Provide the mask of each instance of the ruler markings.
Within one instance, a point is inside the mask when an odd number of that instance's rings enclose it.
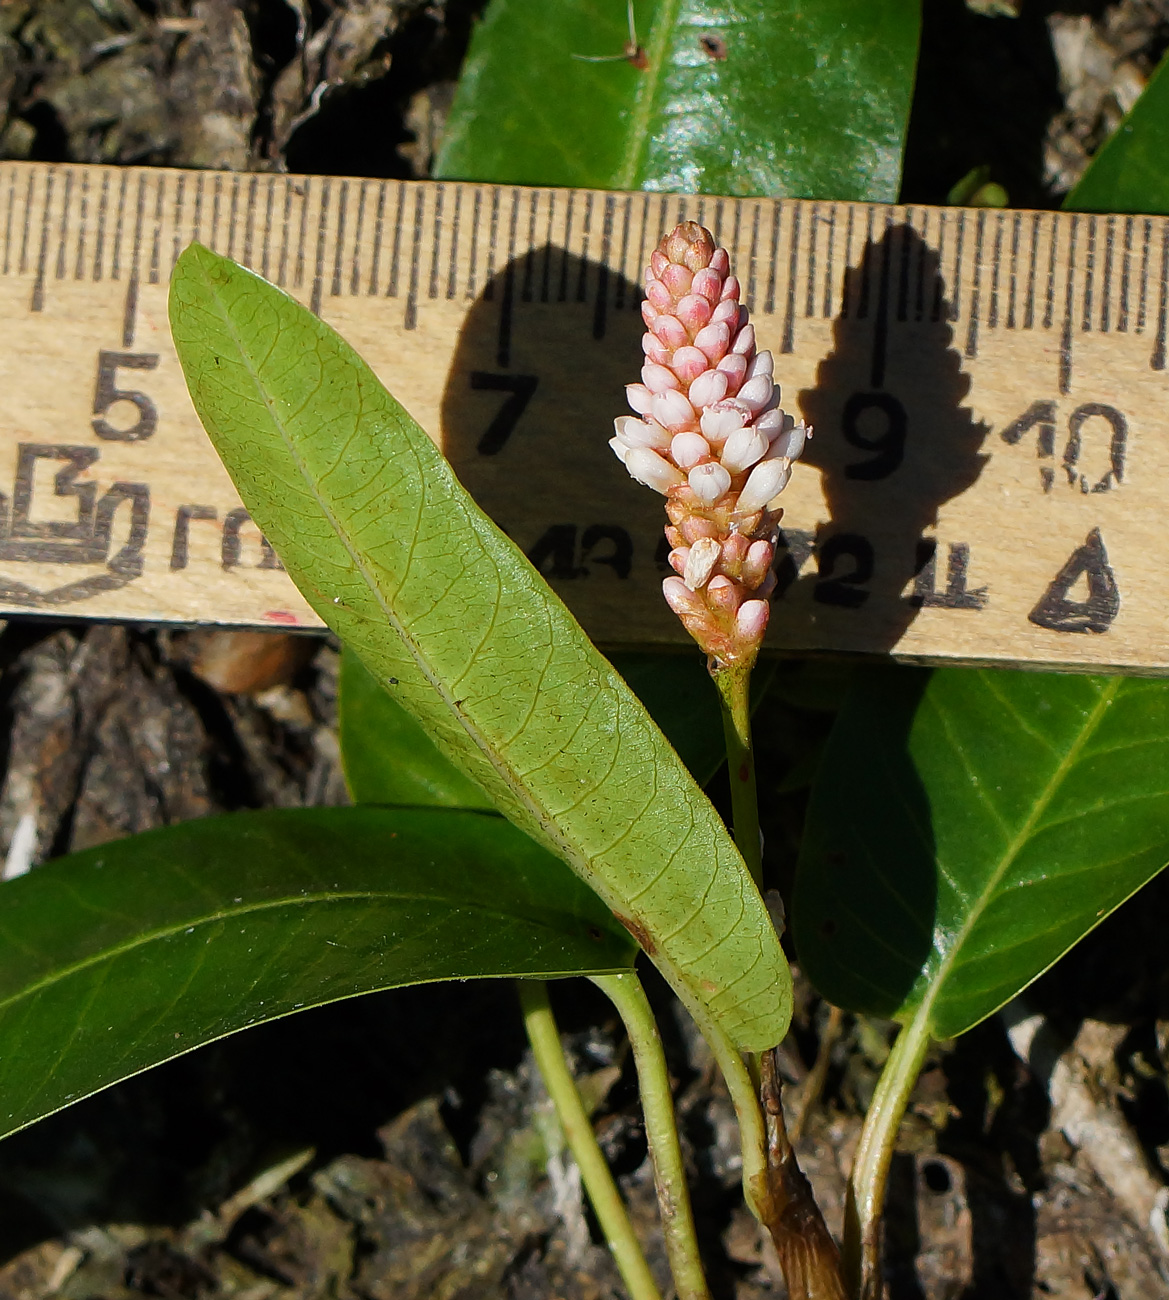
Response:
[[[626,195],[622,204],[621,241],[619,260],[619,272],[614,292],[613,308],[616,313],[625,310],[626,287],[635,282],[635,278],[631,273],[628,263],[633,212],[633,201],[631,195]]]
[[[1044,329],[1051,329],[1054,322],[1059,227],[1054,213],[1049,219],[1049,243],[1042,325]]]
[[[782,354],[790,354],[794,350],[796,303],[800,249],[799,239],[801,226],[802,208],[796,205],[792,213],[792,218],[789,224],[790,234],[790,247],[788,263],[788,276],[782,340],[780,350]]]
[[[601,245],[597,271],[597,283],[592,330],[592,338],[598,341],[604,338],[606,327],[606,316],[609,292],[609,269],[616,204],[615,198],[610,195],[605,197]]]
[[[1147,320],[1148,285],[1152,231],[1152,221],[1147,218],[1143,222],[1143,232],[1139,279],[1138,307],[1135,333],[1140,335],[1144,332]]]
[[[991,276],[990,299],[987,320],[988,329],[997,329],[999,322],[999,302],[1000,272],[1005,225],[1005,214],[998,212],[995,217],[995,232],[991,264]]]
[[[291,179],[286,177],[284,184],[284,198],[280,232],[280,245],[276,283],[282,288],[286,286],[290,249],[290,235],[292,223],[293,187]]]
[[[439,293],[440,265],[444,209],[446,186],[440,182],[435,189],[434,211],[432,219],[433,231],[427,292],[427,298],[431,301],[437,300]]]
[[[761,205],[756,201],[752,206],[751,233],[748,252],[746,281],[743,286],[743,300],[750,312],[756,311],[756,296],[759,230],[760,225]]]
[[[1129,323],[1130,286],[1132,251],[1132,239],[1135,222],[1134,217],[1130,215],[1125,217],[1124,235],[1117,328],[1121,332],[1127,332]]]
[[[825,254],[824,287],[822,310],[822,317],[826,319],[831,318],[835,284],[835,272],[834,263],[837,204],[832,203],[827,221],[827,244]]]
[[[298,289],[303,287],[312,184],[312,178],[305,178],[300,184],[293,186],[292,193],[299,202],[295,256],[292,273],[292,287]]]
[[[398,296],[401,248],[403,224],[405,219],[406,189],[405,182],[399,182],[397,188],[397,200],[395,208],[394,230],[391,242],[390,271],[385,296],[392,298]],[[476,209],[476,225],[478,220],[478,203]]]
[[[721,246],[728,242],[723,238],[724,199],[715,199],[714,218],[708,227],[713,236],[716,245]],[[733,237],[728,246],[733,250],[737,249],[737,241]],[[700,215],[699,224],[709,225]]]
[[[45,197],[36,267],[36,271],[31,300],[31,308],[34,313],[43,310],[45,289],[44,280],[51,215],[51,210],[55,176],[55,169],[50,168],[46,174]]]
[[[33,197],[37,171],[30,171],[22,223],[21,244],[19,262],[19,274],[24,275],[28,268],[28,249],[33,208]]]
[[[1158,322],[1154,348],[1150,363],[1152,369],[1160,371],[1166,369],[1167,335],[1169,328],[1169,223],[1162,221],[1161,234],[1161,260],[1159,286]]]
[[[89,191],[89,170],[82,170],[82,177],[80,195],[80,208],[78,220],[74,276],[75,281],[83,281],[86,257],[86,244],[88,229]]]
[[[808,252],[805,279],[805,288],[804,317],[809,320],[815,316],[816,247],[819,223],[819,205],[814,202],[809,220]]]
[[[473,200],[471,222],[471,233],[469,249],[467,279],[465,294],[466,300],[473,300],[477,293],[477,255],[481,215],[482,193],[481,188],[476,186],[473,190]]]
[[[410,255],[406,297],[403,316],[403,328],[411,331],[417,328],[418,310],[418,290],[420,281],[424,230],[423,225],[424,206],[426,190],[420,189],[415,192],[413,216],[413,226],[410,239]]]
[[[357,207],[354,226],[354,237],[350,269],[348,294],[352,297],[359,296],[361,281],[361,263],[364,246],[365,220],[368,190],[371,182],[364,178],[359,185]]]
[[[886,208],[884,215],[884,229],[880,243],[880,268],[878,277],[877,298],[870,362],[870,386],[878,391],[885,387],[885,382],[891,303],[890,287],[892,259],[893,208]]]
[[[1062,396],[1070,391],[1072,373],[1073,324],[1074,306],[1075,262],[1079,219],[1077,214],[1072,216],[1068,238],[1068,255],[1065,285],[1064,314],[1059,353],[1059,391]]]
[[[253,175],[249,180],[243,218],[244,230],[244,238],[242,254],[242,263],[250,269],[255,269],[255,226],[257,214],[257,204],[260,176]]]
[[[1112,421],[1113,431],[1142,419],[1135,388],[1098,362],[1099,352],[1074,354],[1075,334],[1096,331],[1114,347],[1147,327],[1151,346],[1138,356],[1145,375],[1163,374],[1169,362],[1169,224],[1160,219],[1104,214],[1039,214],[763,200],[710,199],[700,208],[697,200],[676,196],[547,191],[338,178],[285,178],[285,221],[279,222],[276,177],[264,177],[262,237],[259,177],[135,169],[116,177],[110,168],[8,164],[2,274],[27,277],[33,293],[23,300],[33,317],[50,306],[55,321],[75,281],[117,279],[123,350],[133,349],[138,309],[147,310],[147,285],[158,286],[181,248],[186,230],[267,269],[277,261],[272,222],[280,224],[285,275],[294,269],[317,310],[327,282],[331,296],[361,294],[368,260],[370,293],[388,292],[381,243],[376,207],[384,230],[393,184],[397,184],[398,269],[394,295],[404,297],[404,324],[421,329],[424,311],[463,312],[453,301],[474,284],[473,302],[499,296],[497,362],[510,366],[521,338],[521,305],[539,299],[542,270],[545,302],[558,300],[570,311],[585,307],[595,338],[603,337],[636,278],[630,263],[676,212],[711,218],[743,269],[745,301],[779,326],[764,345],[795,356],[797,388],[812,350],[835,347],[836,364],[860,369],[858,388],[887,389],[910,408],[910,430],[923,428],[903,366],[903,347],[924,348],[911,333],[895,352],[892,345],[897,326],[925,317],[930,296],[962,332],[947,349],[973,363],[976,413],[986,422],[980,394],[1008,393],[1001,385],[1014,372],[1039,375],[1055,361],[1060,398],[1091,383],[1090,402],[1071,413],[1073,440],[1083,434],[1094,448],[1098,420]],[[173,559],[189,574],[199,572],[207,527],[215,529],[234,574],[255,568],[268,552],[240,550],[241,515],[226,501],[180,519],[173,490],[150,479],[156,519],[162,509],[172,512],[163,569]],[[0,597],[24,607],[67,607],[85,614],[89,592],[114,590],[102,577],[77,584],[52,577],[49,590],[0,585]],[[1125,596],[1121,617],[1144,597],[1125,584],[1137,569],[1114,513],[1087,522],[1101,529]],[[989,576],[992,607],[1009,590],[1008,576],[993,568],[994,544],[983,525],[965,524],[975,530],[961,543],[982,583]],[[1030,361],[991,346],[985,331],[1042,325],[1052,338],[1034,342]],[[869,354],[851,360],[826,323],[849,314],[872,323]],[[1093,476],[1065,464],[1075,494],[1107,504],[1121,484],[1113,448],[1113,476],[1093,485]],[[1061,638],[1067,660],[1102,665],[1100,654],[1080,649],[1096,639]],[[459,242],[461,214],[476,204],[480,210],[472,237]],[[653,567],[653,554],[637,541],[634,577]],[[1021,519],[1022,503],[989,505],[988,514]],[[1040,470],[1049,469],[1057,452],[1039,431]],[[1025,399],[1020,395],[1016,416],[1045,393],[1038,379]],[[1068,407],[1044,401],[1058,428],[1069,419]],[[1153,654],[1157,671],[1169,670],[1169,645]],[[1012,645],[1006,656],[1027,659],[1030,652]],[[812,527],[792,505],[796,529]],[[1049,471],[1049,493],[1055,501],[1061,489]],[[1106,643],[1126,646],[1122,630]],[[858,537],[876,523],[856,523]],[[984,488],[975,486],[970,501],[980,501]],[[561,293],[557,300],[551,281],[558,276]],[[437,303],[442,285],[450,305]],[[1125,508],[1132,491],[1124,476]],[[539,359],[523,366],[539,374]],[[150,403],[159,400],[144,381]],[[821,612],[820,622],[830,627],[829,613]],[[490,190],[492,211],[483,211]],[[994,424],[1005,417],[994,407]],[[426,326],[441,333],[446,323]]]
[[[68,230],[68,221],[71,210],[71,203],[73,180],[73,168],[66,168],[64,172],[64,190],[58,236],[58,242],[55,272],[55,278],[61,280],[65,278],[66,270],[66,253]]]
[[[211,227],[207,243],[211,249],[217,253],[221,252],[219,240],[219,227],[222,203],[222,185],[223,177],[217,173],[213,179],[212,192]],[[120,243],[120,221],[117,239]],[[118,278],[115,273],[114,278]]]
[[[914,209],[908,206],[904,212],[903,221],[896,227],[899,232],[900,256],[899,261],[896,318],[900,323],[908,319],[909,304],[910,266],[912,251],[912,239],[916,232],[913,226]]]
[[[1090,332],[1092,327],[1093,303],[1097,249],[1097,236],[1098,232],[1097,217],[1093,215],[1088,218],[1087,223],[1088,228],[1087,245],[1084,266],[1084,286],[1082,300],[1082,311],[1081,332]]]
[[[233,176],[232,181],[229,207],[226,255],[235,261],[235,244],[238,221],[240,186],[240,176]]]
[[[1110,332],[1111,324],[1111,309],[1115,231],[1115,222],[1113,216],[1106,218],[1104,238],[1104,256],[1101,277],[1101,302],[1099,327],[1101,332],[1106,334]]]
[[[339,297],[342,292],[344,257],[348,218],[348,199],[350,183],[348,179],[341,179],[338,191],[337,234],[333,241],[334,247],[333,265],[330,286],[330,297]]]

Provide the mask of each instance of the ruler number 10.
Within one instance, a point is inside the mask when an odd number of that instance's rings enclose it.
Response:
[[[133,442],[147,439],[156,431],[158,418],[157,409],[152,399],[140,391],[119,388],[118,369],[154,370],[159,362],[159,354],[134,353],[102,350],[98,355],[98,364],[93,407],[94,418],[92,424],[95,433],[102,439]],[[112,425],[105,417],[117,402],[131,403],[139,411],[136,423],[124,429]]]

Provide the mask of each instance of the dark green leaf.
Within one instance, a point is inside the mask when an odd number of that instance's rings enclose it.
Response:
[[[1064,206],[1072,211],[1169,214],[1169,76],[1169,60],[1167,56],[1126,118],[1093,159],[1084,175],[1068,196]]]
[[[766,910],[724,825],[642,707],[515,545],[476,507],[429,439],[340,336],[293,299],[227,259],[194,244],[178,259],[170,300],[172,332],[196,409],[248,508],[310,603],[420,723],[446,757],[461,767],[516,824],[565,859],[627,923],[691,1009],[714,1017],[743,1050],[761,1050],[784,1035],[790,1015],[790,976]]]
[[[897,198],[903,145],[916,64],[920,21],[919,0],[717,0],[638,0],[634,11],[645,67],[626,61],[590,62],[576,56],[620,55],[629,37],[623,0],[494,0],[475,34],[435,170],[440,177],[524,184],[890,201]]]
[[[240,813],[151,832],[65,858],[0,887],[0,1137],[123,1078],[234,1031],[305,1008],[372,991],[428,981],[511,975],[555,976],[631,968],[636,948],[593,893],[558,861],[499,817],[443,810],[317,809]]]
[[[1169,683],[1157,680],[944,669],[932,673],[886,669],[863,672],[837,720],[811,799],[792,912],[795,940],[803,968],[827,999],[844,1007],[926,1024],[935,1038],[952,1037],[979,1022],[1020,991],[1169,861]]]

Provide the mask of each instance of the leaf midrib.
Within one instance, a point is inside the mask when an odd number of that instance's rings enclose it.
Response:
[[[924,998],[908,1024],[930,1021],[933,1009],[970,933],[989,905],[1002,879],[1034,832],[1036,827],[1070,770],[1078,760],[1084,746],[1095,731],[1102,717],[1122,684],[1122,678],[1110,678],[1082,728],[1078,736],[1054,770],[1039,797],[1033,802],[1031,811],[1002,854],[998,864],[975,902],[971,907],[948,952],[939,965]]]
[[[445,897],[403,891],[361,890],[339,892],[330,890],[293,897],[286,897],[216,910],[147,932],[139,932],[134,937],[53,972],[0,1000],[0,1015],[22,1001],[88,970],[118,959],[139,949],[201,927],[281,909],[351,902],[365,902],[378,905],[397,903],[430,904],[450,910],[475,912],[512,923],[523,914],[471,899],[461,899],[457,904]],[[538,925],[550,924],[536,916],[522,916],[528,923]]]
[[[578,873],[589,879],[595,878],[589,860],[562,833],[550,813],[531,796],[510,765],[484,737],[446,687],[416,641],[408,632],[382,594],[381,590],[339,519],[321,493],[313,476],[267,394],[247,349],[210,278],[205,278],[228,335],[233,341],[258,394],[303,480],[389,624],[404,644],[420,671],[460,725],[471,742],[494,768],[503,783],[541,829],[557,847],[557,851],[569,862],[577,864]],[[468,520],[474,529],[477,522],[473,516]]]
[[[638,188],[638,180],[642,173],[650,136],[650,123],[655,107],[671,39],[676,24],[680,0],[661,0],[661,6],[652,27],[646,49],[647,66],[639,82],[638,91],[629,121],[632,147],[627,151],[626,164],[615,179],[615,189],[632,190]]]

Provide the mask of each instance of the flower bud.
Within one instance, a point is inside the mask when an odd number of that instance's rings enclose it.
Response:
[[[664,495],[671,487],[679,486],[686,481],[681,471],[650,448],[635,447],[629,449],[624,459],[625,467],[634,479]]]
[[[690,470],[688,477],[689,486],[704,506],[713,506],[729,491],[731,484],[731,476],[725,468],[716,462],[710,462],[696,466]]]
[[[782,460],[768,460],[756,465],[750,474],[736,504],[736,512],[743,514],[750,514],[765,508],[770,501],[782,491],[790,476],[790,464]]]
[[[689,550],[683,574],[684,583],[692,591],[697,591],[708,583],[720,558],[721,550],[719,542],[712,538],[705,538],[695,543]]]

